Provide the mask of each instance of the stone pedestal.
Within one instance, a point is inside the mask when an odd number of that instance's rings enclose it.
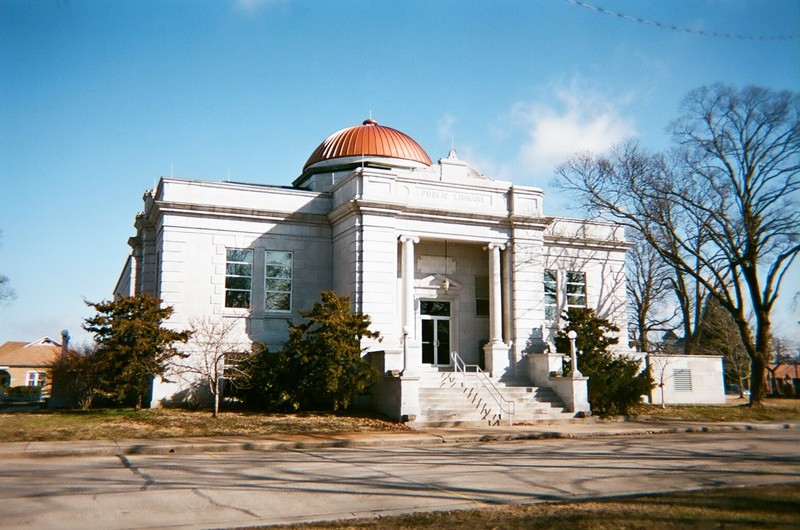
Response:
[[[401,373],[404,376],[412,376],[418,375],[421,369],[422,349],[421,342],[410,337],[406,339],[403,351],[403,367]]]
[[[555,377],[551,378],[551,386],[556,392],[565,404],[568,411],[578,413],[582,415],[587,416],[591,414],[591,409],[588,400],[588,377],[571,377]]]
[[[416,417],[420,415],[419,390],[420,377],[416,375],[402,375],[400,378],[400,395],[401,399],[400,408],[400,421],[413,421]]]
[[[491,373],[491,377],[501,377],[509,368],[509,346],[501,342],[489,342],[484,347],[485,370]]]
[[[588,400],[588,377],[573,377],[569,374],[565,377],[561,375],[563,367],[563,354],[556,353],[527,354],[528,368],[528,375],[533,385],[552,388],[565,404],[567,411],[587,415],[591,415],[591,409]]]
[[[537,386],[549,386],[551,374],[561,373],[563,366],[563,355],[556,353],[536,353],[527,355],[528,372],[528,376],[532,383]]]

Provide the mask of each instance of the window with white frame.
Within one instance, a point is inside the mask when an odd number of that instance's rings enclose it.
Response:
[[[586,294],[586,280],[585,273],[581,272],[569,271],[566,274],[566,307],[568,311],[571,308],[583,308],[587,307]]]
[[[46,383],[46,372],[28,371],[26,377],[26,385],[30,387],[43,387]]]
[[[243,249],[227,248],[226,265],[225,292],[225,307],[234,308],[249,308],[251,303],[252,272],[253,264],[253,251],[248,249]]]
[[[553,270],[544,270],[544,299],[545,319],[549,321],[553,321],[557,320],[558,314],[558,300],[557,277],[557,271]]]
[[[271,251],[267,250],[265,253],[265,311],[291,311],[291,301],[293,270],[293,252]]]

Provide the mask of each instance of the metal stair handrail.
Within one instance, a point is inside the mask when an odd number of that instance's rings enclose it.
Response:
[[[477,375],[477,380],[486,390],[495,402],[500,408],[501,412],[507,415],[509,420],[509,426],[512,425],[512,417],[515,413],[515,401],[506,399],[501,392],[497,388],[486,373],[481,369],[479,365],[467,365],[457,352],[453,351],[451,354],[453,361],[455,372],[462,374],[462,385],[466,387],[466,374],[469,368],[474,368],[474,371]]]

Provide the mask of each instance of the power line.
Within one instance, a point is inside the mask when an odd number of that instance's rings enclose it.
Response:
[[[795,40],[800,39],[800,35],[747,35],[709,31],[677,26],[663,23],[609,10],[604,8],[591,5],[579,0],[564,0],[574,5],[611,16],[672,31],[682,32],[711,37],[745,40]]]

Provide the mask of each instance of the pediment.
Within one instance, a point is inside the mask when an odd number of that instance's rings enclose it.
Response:
[[[415,288],[419,289],[434,290],[444,290],[443,286],[446,278],[448,283],[448,287],[447,291],[457,291],[463,288],[462,284],[443,274],[436,273],[424,277],[415,281]]]

